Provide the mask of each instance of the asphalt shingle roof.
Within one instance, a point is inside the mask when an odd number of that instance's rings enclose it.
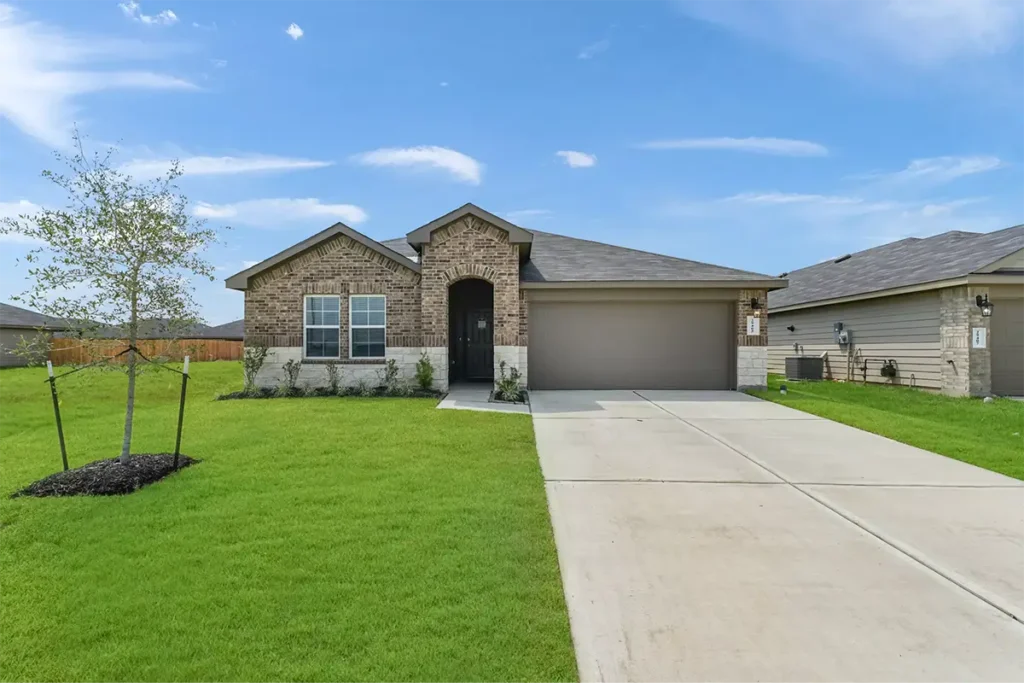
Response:
[[[63,329],[67,326],[59,319],[8,304],[0,303],[0,327],[28,328],[37,329],[43,328],[48,329]]]
[[[769,309],[785,307],[869,293],[966,276],[1024,247],[1024,224],[991,233],[949,232],[923,239],[910,238],[855,253],[838,263],[831,260],[791,272],[785,276],[789,281],[788,288],[771,292],[768,297]]]
[[[216,326],[209,327],[203,336],[208,338],[219,339],[235,339],[240,340],[244,339],[244,319],[240,319]]]
[[[581,239],[533,230],[529,230],[534,235],[530,251],[530,258],[520,269],[520,282],[605,282],[628,281],[724,281],[772,279],[771,276]],[[415,251],[402,237],[381,242],[387,247],[409,257],[417,256]]]

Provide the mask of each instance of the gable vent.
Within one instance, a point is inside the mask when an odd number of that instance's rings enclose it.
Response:
[[[844,255],[839,257],[834,260],[833,263],[837,264],[845,261],[851,258],[852,254],[846,254]]]

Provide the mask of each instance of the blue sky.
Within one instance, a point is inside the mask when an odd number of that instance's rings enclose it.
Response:
[[[62,199],[39,175],[76,123],[94,148],[118,144],[117,162],[139,177],[180,158],[187,174],[180,182],[198,214],[216,227],[231,225],[209,256],[224,278],[340,220],[376,239],[397,237],[469,200],[522,226],[773,274],[888,241],[950,230],[989,231],[1024,222],[1024,4],[1011,0],[704,2],[260,3],[144,1],[0,4],[0,215],[11,215]],[[196,284],[206,320],[215,324],[242,317],[242,296],[218,282]],[[24,270],[14,262],[29,246],[8,238],[0,242],[0,300],[25,289]]]

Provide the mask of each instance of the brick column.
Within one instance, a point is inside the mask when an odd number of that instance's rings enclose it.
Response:
[[[989,295],[988,287],[974,287],[962,286],[940,290],[940,329],[941,387],[944,394],[956,396],[987,396],[991,394],[991,342],[990,319],[982,316],[981,310],[976,304],[976,297]],[[974,348],[972,342],[973,329],[985,329],[985,348]]]
[[[767,290],[739,290],[736,308],[737,353],[736,378],[737,389],[756,388],[765,388],[767,384],[767,351],[768,339]],[[747,335],[747,316],[753,316],[759,319],[759,335]],[[751,307],[751,301],[755,297],[762,307],[756,310]]]

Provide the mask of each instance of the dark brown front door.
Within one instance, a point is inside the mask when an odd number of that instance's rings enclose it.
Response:
[[[493,380],[493,313],[492,309],[478,308],[465,311],[464,338],[465,379],[472,380]]]

